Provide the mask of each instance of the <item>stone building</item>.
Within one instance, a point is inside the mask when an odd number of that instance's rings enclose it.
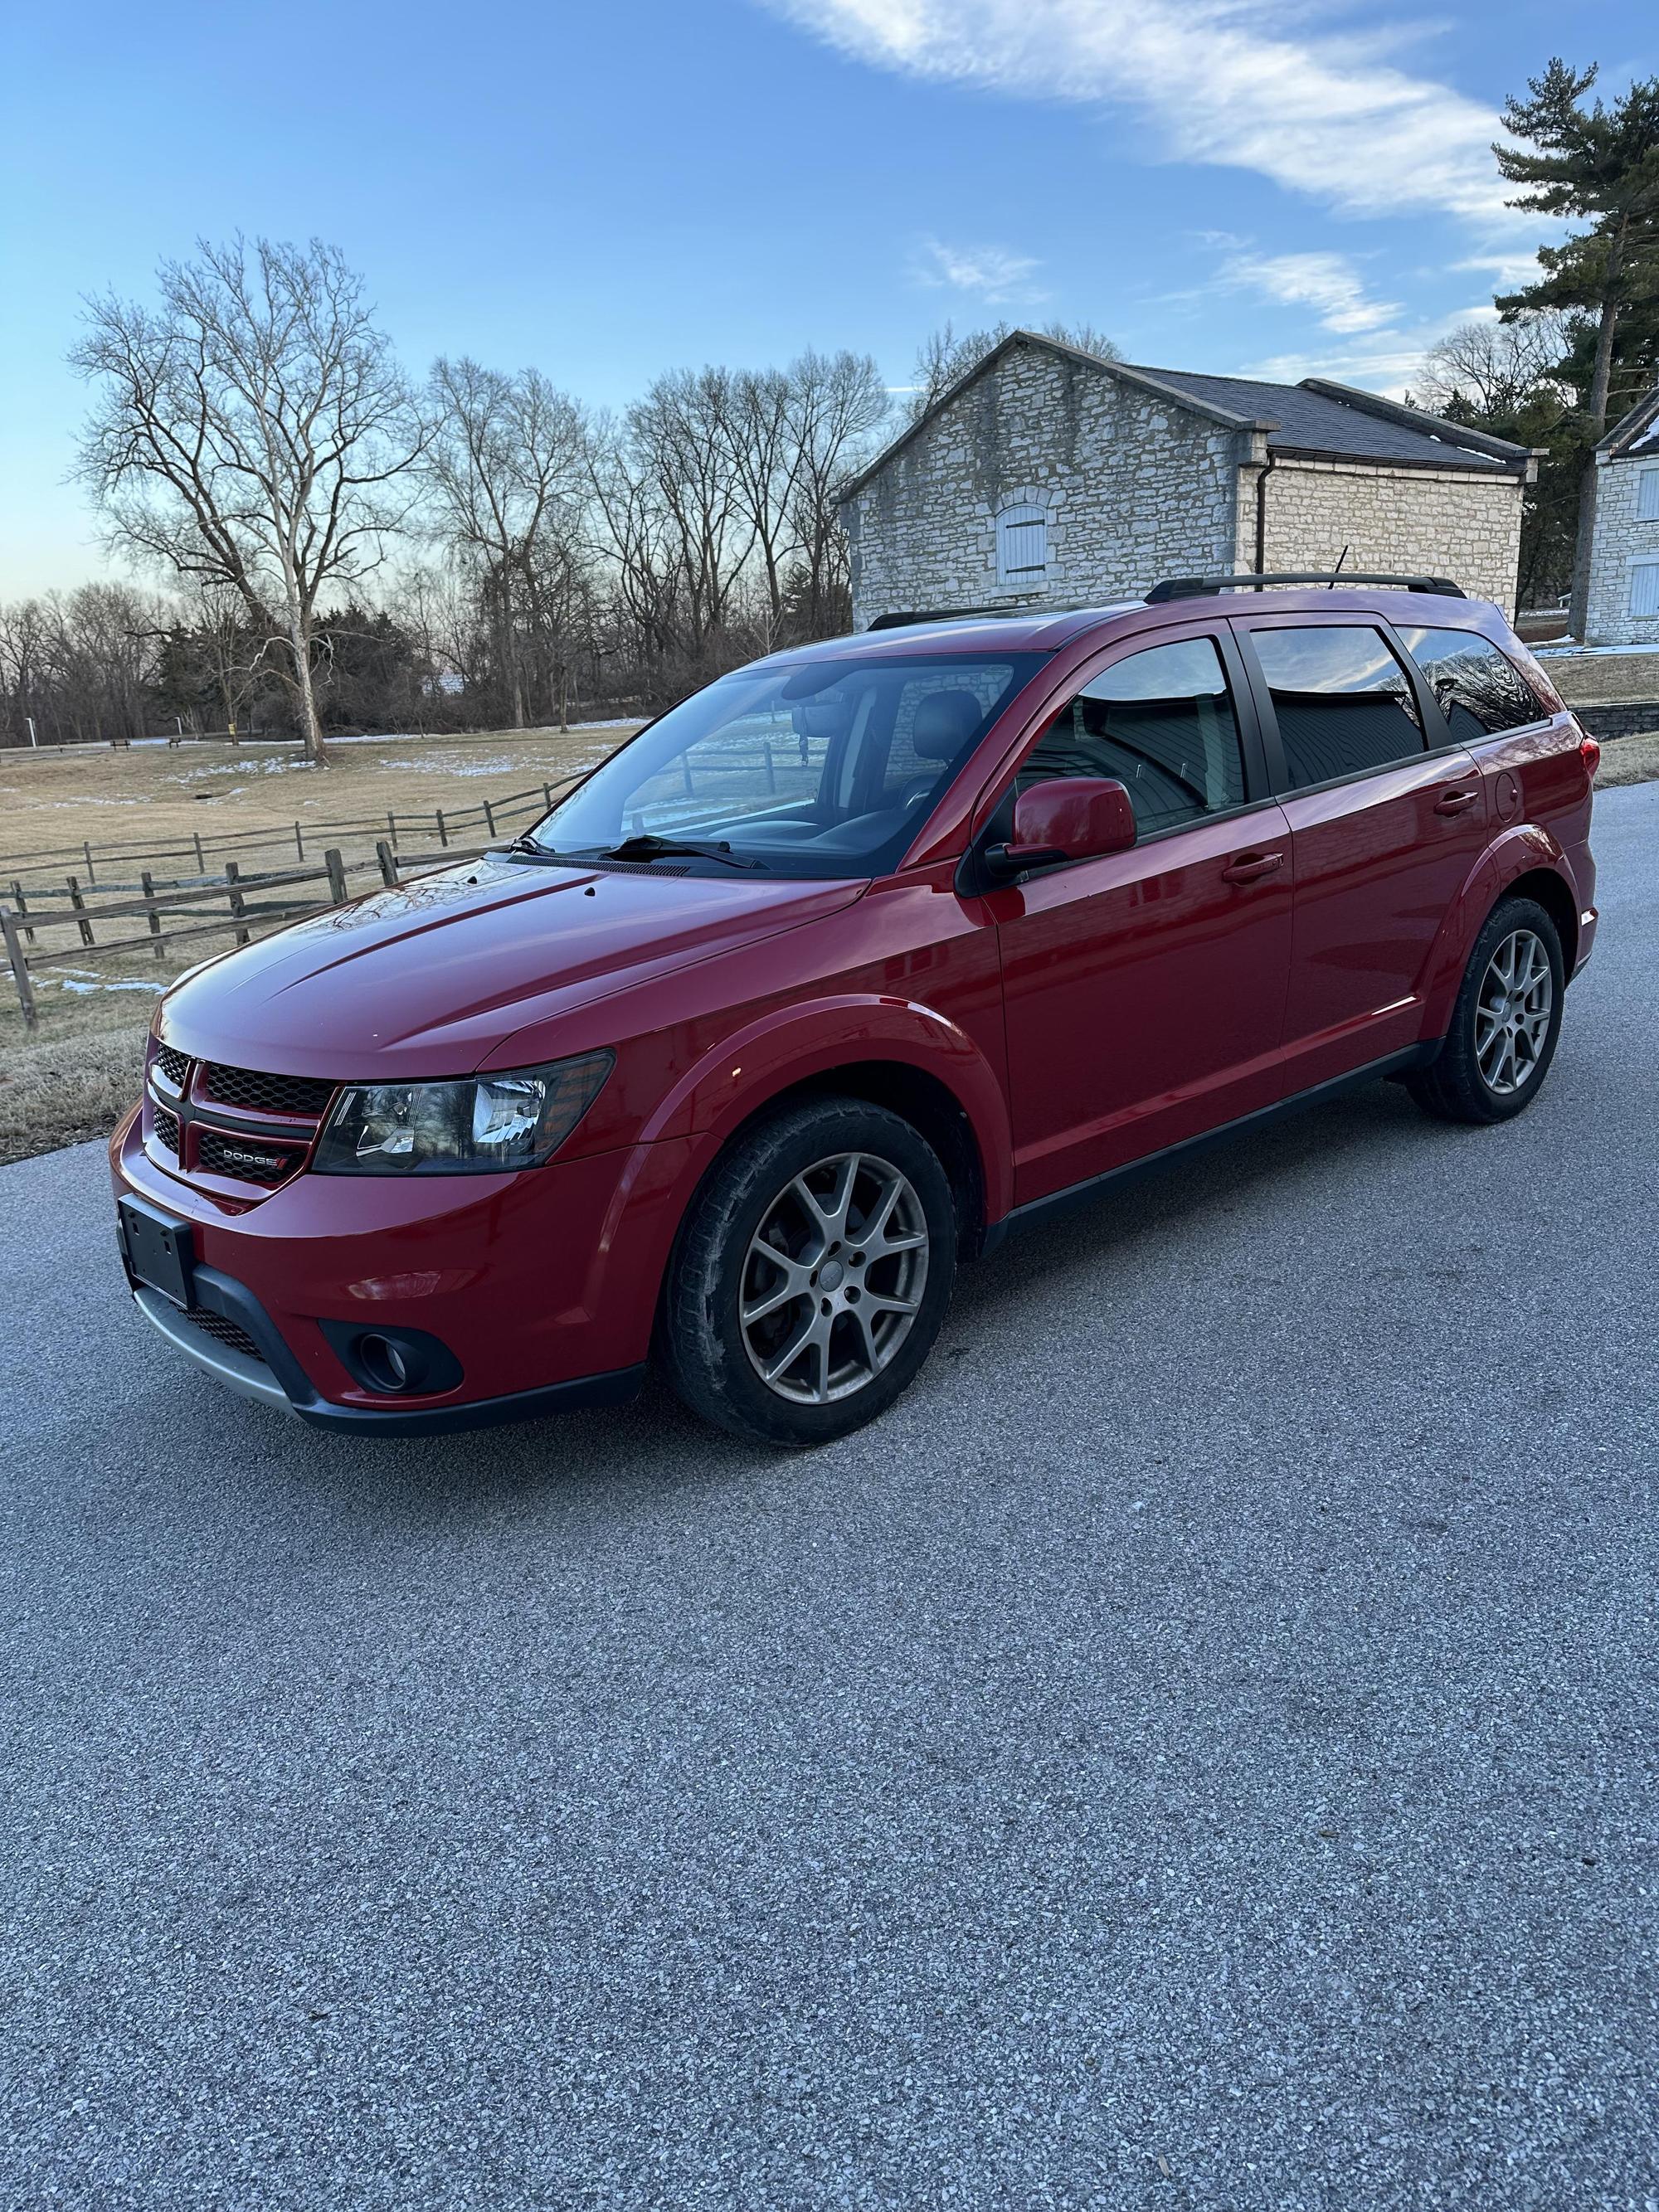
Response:
[[[1444,574],[1513,613],[1523,491],[1537,465],[1529,451],[1370,394],[1315,378],[1293,385],[1122,366],[1030,332],[1015,331],[962,378],[845,490],[842,508],[851,544],[855,624],[861,629],[883,612],[999,605],[1094,605],[1139,596],[1161,575],[1240,570],[1331,569],[1346,550],[1346,568]]]
[[[1595,491],[1584,640],[1587,644],[1659,645],[1659,391],[1658,387],[1616,425],[1595,449]]]

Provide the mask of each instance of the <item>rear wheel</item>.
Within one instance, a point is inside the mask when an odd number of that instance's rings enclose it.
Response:
[[[831,1440],[872,1419],[891,1404],[923,1364],[942,1324],[954,1277],[957,1219],[950,1182],[936,1154],[915,1127],[893,1113],[858,1100],[825,1098],[789,1109],[737,1139],[695,1201],[670,1274],[664,1329],[669,1374],[678,1393],[690,1407],[737,1435],[795,1448]]]
[[[1472,951],[1442,1050],[1431,1066],[1411,1073],[1407,1085],[1423,1109],[1440,1119],[1481,1125],[1510,1118],[1528,1105],[1540,1089],[1557,1046],[1563,1008],[1565,964],[1559,931],[1548,911],[1532,899],[1515,898],[1501,902],[1488,919]]]

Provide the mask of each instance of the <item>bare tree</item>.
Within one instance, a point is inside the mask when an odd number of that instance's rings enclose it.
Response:
[[[1455,327],[1425,352],[1414,391],[1415,403],[1438,414],[1462,405],[1485,418],[1514,418],[1537,396],[1540,387],[1551,386],[1569,350],[1570,337],[1561,314],[1546,312],[1510,322],[1471,319]],[[1571,390],[1562,383],[1557,394],[1564,406],[1571,404]]]
[[[155,707],[155,688],[161,648],[177,613],[163,601],[125,582],[101,580],[0,610],[0,691],[7,735],[15,742],[27,743],[27,723],[32,716],[42,741],[130,741],[145,734]]]
[[[909,421],[917,421],[953,385],[1012,333],[1016,326],[1003,320],[990,327],[957,335],[950,321],[930,335],[918,349],[914,368],[915,384],[906,412]],[[1121,359],[1121,349],[1107,335],[1088,324],[1070,325],[1056,320],[1045,325],[1042,334],[1106,360]]]
[[[222,585],[208,584],[198,593],[198,635],[208,665],[224,726],[228,731],[236,724],[244,702],[258,689],[262,672],[258,661],[259,641],[250,645],[247,626],[247,611],[238,594]]]
[[[769,643],[780,641],[786,626],[786,601],[811,635],[818,635],[833,588],[830,570],[845,559],[834,493],[889,411],[889,398],[872,359],[844,350],[830,357],[809,350],[783,368],[719,376],[726,398],[727,440],[738,508],[753,533],[750,561],[757,566],[767,605],[761,629]]]
[[[0,606],[0,708],[3,713],[4,731],[9,743],[28,743],[27,724],[32,717],[38,720],[44,707],[42,694],[48,664],[46,611],[37,598]]]
[[[580,408],[533,368],[509,375],[465,359],[438,361],[432,372],[431,392],[437,428],[426,461],[445,537],[454,550],[477,564],[515,727],[527,721],[526,658],[563,666],[568,657],[557,633],[573,603],[586,486],[586,429]]]
[[[889,416],[890,401],[873,359],[843,350],[828,357],[810,350],[792,364],[788,374],[791,399],[790,430],[797,459],[794,473],[794,523],[801,558],[800,615],[806,635],[816,638],[852,615],[847,594],[847,550],[836,500],[840,487],[862,464]]]
[[[660,507],[682,593],[678,641],[692,659],[701,659],[711,634],[721,627],[732,590],[756,544],[756,530],[733,459],[728,428],[733,412],[731,374],[723,368],[673,371],[658,378],[626,416],[628,447],[635,478]]]
[[[753,534],[753,552],[759,563],[773,627],[781,620],[786,570],[795,549],[792,542],[801,457],[793,370],[741,371],[720,384],[726,404],[725,427],[738,506]]]
[[[470,694],[479,698],[489,690],[492,652],[472,580],[452,567],[432,568],[416,567],[399,573],[385,595],[386,604],[410,641],[416,659],[417,688],[434,720],[448,720],[447,703]]]
[[[404,380],[365,300],[363,285],[336,249],[314,240],[308,247],[239,239],[228,247],[200,246],[198,261],[161,265],[159,310],[107,295],[88,303],[85,335],[70,357],[99,395],[81,447],[80,472],[107,517],[109,539],[196,582],[229,587],[282,652],[281,664],[309,758],[325,758],[313,684],[313,625],[319,592],[353,582],[380,562],[386,537],[404,524],[426,437]]]
[[[677,647],[681,568],[675,523],[658,494],[651,470],[630,452],[624,428],[606,412],[594,417],[589,441],[589,483],[599,530],[599,548],[611,571],[614,624],[629,639],[631,649],[643,659],[659,659]]]
[[[128,741],[146,734],[148,692],[169,610],[154,596],[121,581],[88,582],[64,597],[55,593],[49,598],[65,674],[75,679],[94,738],[110,738]]]

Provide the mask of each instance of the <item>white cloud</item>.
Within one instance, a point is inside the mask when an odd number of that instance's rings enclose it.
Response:
[[[913,75],[1032,97],[1109,104],[1144,117],[1165,157],[1249,169],[1343,212],[1374,216],[1437,208],[1486,224],[1510,222],[1490,143],[1500,129],[1495,112],[1443,85],[1399,69],[1400,22],[1365,34],[1337,25],[1329,0],[762,0],[764,4],[848,54]]]
[[[1380,344],[1340,352],[1291,352],[1241,363],[1230,373],[1243,377],[1292,385],[1309,376],[1317,376],[1397,398],[1403,397],[1419,374],[1431,337],[1388,333]]]
[[[911,264],[915,281],[928,288],[950,289],[974,295],[988,306],[1041,301],[1047,295],[1033,287],[1030,280],[1042,264],[1034,257],[1018,254],[995,246],[957,246],[933,238],[923,240]]]
[[[1312,374],[1400,398],[1419,384],[1425,355],[1431,346],[1462,323],[1492,314],[1492,308],[1476,307],[1399,328],[1362,333],[1352,345],[1316,352],[1298,350],[1238,362],[1230,373],[1277,382],[1295,383]]]
[[[1449,265],[1455,271],[1490,276],[1495,288],[1507,291],[1522,289],[1536,281],[1541,272],[1536,252],[1516,251],[1512,252],[1495,252],[1457,261]]]
[[[1267,256],[1242,250],[1235,254],[1222,271],[1222,281],[1282,304],[1312,306],[1322,327],[1338,335],[1351,335],[1378,330],[1393,322],[1402,311],[1399,303],[1370,298],[1358,272],[1346,257],[1332,252],[1304,252]]]

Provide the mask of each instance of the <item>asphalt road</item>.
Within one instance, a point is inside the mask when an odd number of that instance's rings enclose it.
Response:
[[[0,1337],[0,2202],[11,2208],[575,2208],[1064,2207],[1595,2208],[1659,2206],[1654,1217],[1659,1144],[1659,786],[1614,792],[1598,805],[1605,923],[1540,1104],[1507,1129],[1450,1131],[1379,1087],[1018,1240],[968,1279],[929,1374],[878,1429],[804,1460],[759,1455],[699,1429],[659,1394],[624,1413],[409,1445],[320,1437],[218,1392],[155,1341],[118,1285],[99,1152],[84,1146],[0,1172],[6,1288]]]

